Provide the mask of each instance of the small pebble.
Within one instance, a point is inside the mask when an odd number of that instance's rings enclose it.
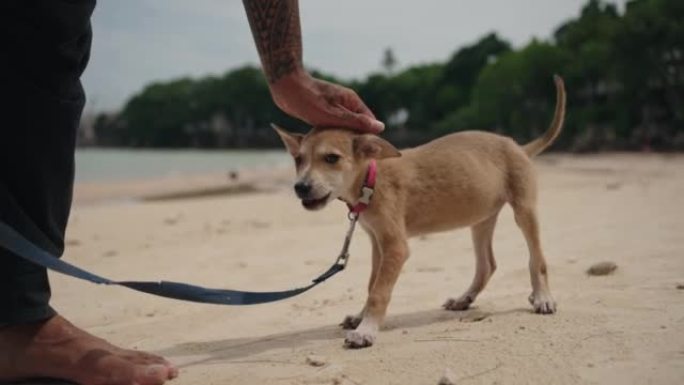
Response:
[[[454,381],[455,376],[453,374],[450,369],[446,368],[443,375],[439,380],[438,385],[455,385],[455,379]]]
[[[607,262],[602,262],[594,264],[587,270],[587,274],[593,276],[603,276],[611,274],[616,270],[618,266],[614,262],[605,261]]]
[[[115,250],[108,250],[102,255],[105,257],[112,257],[117,255],[119,253]]]
[[[323,366],[327,364],[327,360],[323,357],[318,355],[313,354],[306,357],[306,361],[310,366],[319,367]]]
[[[684,290],[684,283],[681,283],[676,285],[676,289],[680,290]]]

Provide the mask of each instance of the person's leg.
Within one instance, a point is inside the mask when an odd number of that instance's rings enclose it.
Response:
[[[64,234],[70,209],[73,183],[75,136],[85,99],[79,78],[88,60],[91,36],[90,18],[95,0],[1,0],[0,5],[0,46],[4,48],[0,61],[0,218],[37,244],[56,255],[61,255],[64,247]],[[0,381],[45,377],[59,378],[87,385],[104,384],[137,385],[160,384],[177,375],[177,370],[161,358],[145,353],[120,349],[77,328],[59,315],[49,306],[50,290],[45,269],[23,260],[0,247]]]
[[[0,144],[0,218],[43,248],[56,255],[61,255],[64,247],[64,234],[70,209],[74,171],[74,154],[76,130],[85,99],[79,79],[88,59],[91,38],[89,20],[94,2],[75,3],[60,7],[61,0],[48,5],[48,1],[31,2],[27,5],[17,0],[9,0],[0,7],[0,39],[4,53],[0,63],[0,110],[2,133]],[[46,270],[0,249],[0,323],[30,322],[45,319],[55,314],[48,304],[50,293]]]

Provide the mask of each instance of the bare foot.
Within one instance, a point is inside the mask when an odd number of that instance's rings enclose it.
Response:
[[[159,385],[178,376],[178,370],[163,358],[147,353],[122,349],[77,328],[62,317],[58,315],[46,321],[23,325],[0,327],[0,381],[21,380],[36,378],[51,378],[71,381],[83,385]]]

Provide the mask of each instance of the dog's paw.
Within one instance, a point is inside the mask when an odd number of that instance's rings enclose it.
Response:
[[[550,294],[532,293],[528,299],[534,309],[535,313],[540,314],[552,314],[556,312],[556,303]]]
[[[338,325],[342,327],[342,329],[349,330],[353,330],[357,328],[361,322],[363,318],[359,315],[347,315],[344,319],[344,320]]]
[[[446,301],[442,306],[444,309],[452,311],[460,311],[467,310],[474,300],[470,295],[464,295],[456,299],[451,298]]]
[[[347,333],[344,344],[346,348],[353,349],[359,349],[368,347],[372,346],[375,340],[375,334],[361,331],[357,330],[352,330]]]

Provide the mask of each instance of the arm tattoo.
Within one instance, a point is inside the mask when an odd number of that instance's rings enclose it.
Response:
[[[269,83],[273,84],[285,75],[289,74],[302,67],[302,53],[301,32],[299,15],[298,0],[243,0],[251,29],[262,64],[264,72]]]

